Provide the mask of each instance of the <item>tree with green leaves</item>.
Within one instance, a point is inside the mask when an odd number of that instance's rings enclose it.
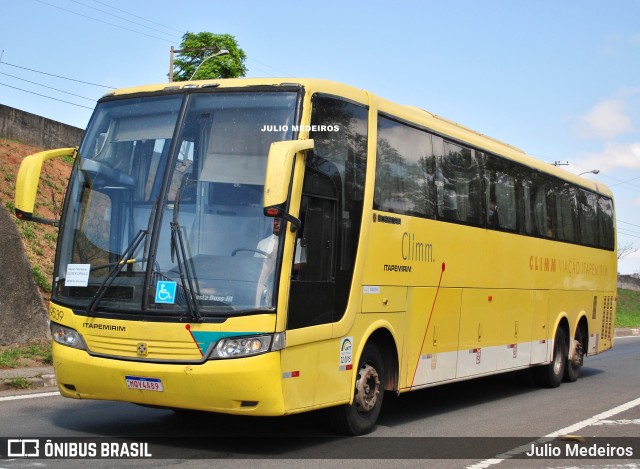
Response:
[[[245,66],[246,54],[239,46],[234,36],[227,34],[215,34],[208,32],[193,33],[187,32],[183,36],[180,48],[181,52],[174,61],[173,81],[180,81],[225,78],[233,78],[245,76],[247,70]],[[228,54],[215,56],[219,51],[227,50]]]

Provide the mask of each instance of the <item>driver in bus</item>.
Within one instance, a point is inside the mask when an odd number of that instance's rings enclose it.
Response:
[[[256,248],[259,252],[254,255],[254,257],[266,257],[271,258],[277,251],[279,241],[279,237],[281,230],[282,222],[282,218],[274,218],[272,234],[260,240]],[[305,249],[303,238],[299,237],[296,240],[295,254],[293,272],[300,272],[302,265],[306,263],[306,247]]]

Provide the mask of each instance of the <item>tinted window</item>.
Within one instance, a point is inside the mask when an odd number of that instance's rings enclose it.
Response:
[[[569,184],[554,181],[553,185],[555,194],[555,210],[554,214],[556,218],[557,224],[558,238],[564,241],[573,242],[578,242],[577,229],[577,208],[575,194],[575,188]]]
[[[580,243],[596,247],[599,243],[598,236],[598,222],[597,209],[598,199],[596,194],[580,189],[578,189],[577,196],[580,230]]]
[[[433,217],[435,213],[434,200],[434,161],[431,137],[428,133],[390,119],[380,116],[378,122],[376,185],[374,200],[374,208],[379,210],[428,217]]]
[[[443,147],[443,153],[436,156],[436,174],[437,208],[438,217],[455,221],[477,225],[481,225],[481,217],[482,195],[480,169],[473,150],[445,141]]]
[[[367,108],[356,104],[332,97],[316,95],[312,99],[313,104],[311,123],[317,129],[309,135],[314,141],[314,151],[307,156],[300,213],[302,225],[298,231],[290,291],[287,329],[296,329],[339,321],[344,315],[350,291],[360,229],[362,219],[367,152]]]
[[[497,158],[490,156],[487,159],[486,168],[484,173],[485,181],[486,227],[497,229],[503,229],[515,231],[517,227],[516,179],[516,168],[506,164],[501,163]]]
[[[320,173],[330,176],[337,183],[341,208],[338,214],[340,220],[341,244],[339,264],[341,270],[350,271],[355,260],[362,216],[367,155],[367,109],[356,104],[329,97],[314,96],[311,124],[318,127],[333,128],[333,131],[312,132],[310,136],[314,141],[315,146],[311,158],[307,158],[307,165]]]
[[[611,199],[600,196],[598,199],[598,221],[600,245],[602,248],[613,250],[615,245],[614,221],[613,218],[613,203]]]

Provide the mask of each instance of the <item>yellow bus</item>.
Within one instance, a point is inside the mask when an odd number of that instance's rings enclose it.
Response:
[[[536,383],[550,388],[578,378],[584,357],[612,348],[616,293],[616,247],[613,198],[608,188],[527,156],[524,152],[425,111],[389,102],[365,91],[329,81],[309,79],[228,79],[165,84],[118,90],[100,99],[78,150],[63,149],[27,156],[17,178],[16,213],[20,218],[39,220],[33,210],[41,165],[46,159],[67,154],[75,157],[60,224],[50,312],[55,374],[63,397],[114,400],[159,407],[258,416],[286,415],[325,408],[336,430],[361,435],[374,429],[386,391],[398,393],[504,372],[530,369]]]

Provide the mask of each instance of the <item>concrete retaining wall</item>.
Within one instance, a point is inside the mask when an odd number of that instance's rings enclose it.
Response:
[[[30,145],[47,149],[70,147],[74,147],[79,145],[85,130],[55,121],[33,114],[29,113],[4,105],[0,105],[0,137],[18,141]]]
[[[33,277],[30,264],[25,254],[22,239],[11,216],[4,207],[0,205],[0,267],[0,331],[0,346],[27,342],[34,339],[42,339],[48,337],[48,315],[43,300]]]

